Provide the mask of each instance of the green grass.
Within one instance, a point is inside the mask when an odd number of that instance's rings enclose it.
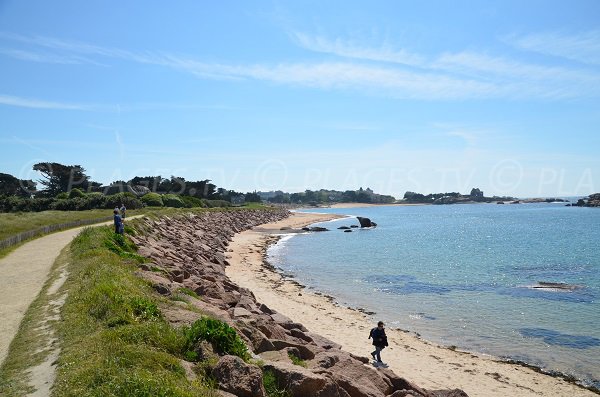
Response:
[[[245,361],[249,361],[251,357],[245,344],[234,329],[220,320],[207,317],[204,317],[194,322],[190,327],[183,327],[182,330],[185,340],[184,355],[188,361],[197,361],[197,353],[193,350],[199,340],[204,340],[210,342],[215,350],[220,353],[235,355],[241,358]]]
[[[46,226],[66,223],[74,221],[91,220],[113,217],[112,210],[100,209],[102,210],[74,211],[52,211],[32,212],[0,213],[0,240],[25,232]],[[0,259],[12,251],[24,243],[32,239],[28,239],[21,243],[4,249],[0,249]],[[135,216],[152,210],[144,209],[142,210],[131,210],[127,212],[128,216]]]
[[[294,365],[296,365],[301,366],[306,368],[307,367],[307,363],[303,360],[292,353],[288,353],[288,356],[291,360]]]
[[[263,372],[263,385],[265,389],[266,393],[268,397],[291,397],[292,395],[290,391],[284,388],[280,387],[274,374],[272,371],[267,370]]]
[[[178,292],[182,293],[189,296],[196,298],[199,298],[198,294],[193,290],[189,288],[185,287],[182,287],[178,289]]]
[[[133,249],[129,242],[122,243],[109,227],[86,228],[73,242],[70,269],[71,274],[65,285],[70,292],[63,308],[63,320],[57,326],[63,349],[58,360],[58,368],[53,396],[213,396],[215,392],[206,386],[202,381],[192,382],[187,379],[181,363],[187,340],[182,332],[170,326],[163,318],[159,309],[159,299],[144,281],[134,276],[133,272],[137,267],[137,261],[126,257],[108,248],[112,245],[120,246],[123,253]]]
[[[50,225],[59,224],[75,221],[96,219],[112,216],[112,210],[108,209],[96,209],[98,210],[76,211],[52,211],[32,212],[0,213],[0,240],[4,239],[17,234]],[[206,209],[200,208],[169,208],[145,207],[147,208],[136,210],[127,210],[127,217],[143,214],[153,214],[157,216],[181,214],[188,212],[198,212],[214,210],[225,210],[222,208]],[[254,203],[250,203],[242,207],[228,207],[227,210],[251,209],[260,209],[269,208],[260,204]]]
[[[0,396],[20,396],[30,392],[28,369],[47,359],[49,352],[44,347],[51,339],[39,327],[47,316],[47,306],[51,300],[68,290],[68,296],[62,308],[60,321],[53,321],[49,324],[58,338],[61,351],[57,363],[57,374],[52,394],[58,396],[216,396],[215,381],[206,375],[211,364],[206,362],[196,362],[198,379],[189,381],[181,364],[184,359],[195,361],[193,356],[194,346],[199,340],[208,340],[217,351],[240,356],[246,360],[250,359],[247,348],[233,328],[220,321],[203,317],[189,328],[175,329],[162,316],[160,306],[170,302],[155,293],[145,281],[136,277],[134,273],[142,259],[135,252],[135,247],[130,240],[113,233],[111,227],[104,226],[84,229],[58,259],[45,286],[26,314],[18,334],[10,346],[9,354],[0,370]],[[64,269],[68,270],[68,277],[61,289],[50,297],[45,292]],[[199,209],[162,209],[148,213],[150,217],[208,211]],[[128,233],[143,233],[142,222],[131,221]],[[193,296],[192,292],[181,290],[182,294]],[[221,210],[234,211],[238,209],[229,208]]]

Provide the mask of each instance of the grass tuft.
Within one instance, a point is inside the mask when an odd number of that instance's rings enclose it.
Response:
[[[274,373],[268,369],[263,372],[263,385],[265,389],[266,393],[268,397],[293,397],[290,391],[280,386]]]
[[[190,361],[196,361],[198,356],[195,351],[195,347],[199,340],[204,340],[210,342],[219,353],[236,355],[245,361],[249,361],[251,357],[245,344],[235,330],[227,324],[220,320],[207,317],[203,317],[196,321],[189,327],[183,327],[182,331],[186,341],[184,352],[185,357]]]
[[[290,352],[289,351],[288,356],[294,365],[296,365],[301,366],[306,368],[307,367],[307,363],[303,360],[294,354]]]

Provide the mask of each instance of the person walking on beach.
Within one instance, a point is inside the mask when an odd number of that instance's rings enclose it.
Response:
[[[378,363],[382,363],[380,352],[388,345],[387,337],[385,333],[384,324],[382,321],[379,321],[376,327],[370,330],[369,339],[373,339],[372,343],[375,347],[375,351],[371,352],[373,359]]]
[[[121,217],[124,221],[126,213],[126,208],[124,204],[122,202],[121,204],[120,211]]]
[[[112,212],[114,213],[113,220],[114,218],[115,233],[119,234],[123,234],[124,232],[124,226],[123,221],[119,213],[118,209],[116,209]]]

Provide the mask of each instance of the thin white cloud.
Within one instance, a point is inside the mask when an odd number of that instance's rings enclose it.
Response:
[[[556,99],[600,96],[600,75],[588,71],[530,64],[503,58],[468,52],[441,55],[438,59],[427,61],[424,57],[401,50],[393,50],[388,47],[370,49],[356,46],[343,40],[330,40],[320,37],[313,37],[300,33],[295,34],[296,39],[304,48],[360,61],[299,62],[293,63],[241,65],[208,63],[190,57],[160,52],[136,52],[115,48],[98,46],[85,43],[40,36],[26,36],[4,33],[0,33],[2,38],[60,51],[76,56],[93,56],[123,60],[138,63],[158,65],[191,74],[200,78],[236,81],[252,80],[323,89],[358,90],[373,95],[382,95],[397,98],[432,100],[478,99],[493,98],[520,99]],[[65,108],[66,105],[47,103],[46,107]],[[30,107],[44,107],[43,103],[32,103]],[[21,106],[26,106],[28,101],[22,101]]]
[[[521,93],[527,96],[539,96],[549,98],[565,98],[583,96],[596,96],[600,94],[600,74],[584,70],[554,66],[544,66],[517,61],[500,57],[494,57],[483,54],[468,52],[442,54],[431,66],[433,69],[446,71],[459,75],[469,76],[480,81],[493,81],[500,85],[506,84],[516,91],[525,90]]]
[[[295,84],[328,89],[358,89],[374,94],[380,94],[400,98],[429,99],[459,99],[495,96],[500,94],[501,87],[496,87],[492,84],[466,79],[457,79],[439,74],[431,73],[417,73],[400,69],[348,63],[321,63],[317,64],[283,64],[272,67],[263,66],[250,68],[244,71],[250,77],[280,83]]]
[[[309,50],[322,53],[332,54],[343,57],[366,60],[386,62],[416,66],[421,66],[424,62],[424,58],[421,56],[402,49],[398,50],[386,45],[379,48],[371,48],[359,45],[340,39],[331,40],[325,37],[319,36],[311,36],[300,32],[296,32],[291,35],[299,45]]]
[[[153,55],[141,53],[137,53],[125,50],[115,48],[99,46],[76,41],[68,41],[50,37],[40,36],[28,36],[4,32],[0,32],[0,38],[19,42],[31,45],[36,46],[73,53],[101,56],[105,57],[122,59],[144,63],[156,63],[156,59]]]
[[[562,67],[531,64],[507,58],[472,52],[446,53],[433,60],[428,60],[423,56],[402,50],[394,50],[387,46],[376,48],[364,48],[340,39],[328,39],[321,36],[311,36],[303,33],[295,32],[292,37],[301,46],[309,50],[362,60],[390,62],[398,64],[400,70],[408,68],[409,72],[403,72],[415,78],[415,83],[427,79],[430,87],[443,82],[439,87],[447,90],[446,94],[434,95],[430,99],[461,98],[496,98],[500,97],[513,98],[536,97],[546,99],[572,98],[582,96],[596,96],[600,94],[600,75],[589,71]],[[465,83],[465,91],[460,94],[446,95],[453,88],[460,90],[455,83]],[[419,97],[424,84],[414,84],[418,88],[412,97]],[[402,72],[396,71],[396,76]]]
[[[573,78],[581,76],[586,77],[596,77],[586,72],[574,72],[568,69],[557,67],[550,67],[524,63],[500,57],[494,57],[483,54],[471,52],[461,52],[459,53],[450,53],[442,54],[431,66],[435,69],[441,69],[458,73],[483,77],[525,78],[538,80],[555,79],[562,79],[563,77]]]
[[[14,96],[0,94],[0,105],[4,105],[29,108],[42,109],[67,110],[91,110],[93,109],[89,106],[81,104],[67,103],[55,102],[29,98],[25,98]]]
[[[569,59],[584,63],[591,64],[600,65],[600,30],[593,30],[576,34],[567,34],[555,32],[540,33],[527,35],[519,37],[513,36],[505,38],[505,41],[521,49]]]
[[[100,63],[81,56],[69,55],[61,55],[14,49],[0,49],[0,54],[9,57],[21,60],[34,62],[56,64],[70,64],[74,65],[79,64],[93,64],[101,66],[107,66]]]

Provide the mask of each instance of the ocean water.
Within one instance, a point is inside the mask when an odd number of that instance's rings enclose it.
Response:
[[[561,203],[511,205],[481,204],[429,206],[398,206],[343,209],[319,209],[320,212],[369,217],[379,226],[371,229],[353,229],[353,233],[345,233],[336,227],[358,224],[357,218],[346,218],[321,224],[332,231],[288,236],[268,250],[268,258],[271,263],[309,288],[334,296],[341,304],[374,312],[373,321],[381,319],[389,325],[418,333],[425,339],[466,350],[522,361],[544,369],[574,376],[586,384],[600,387],[600,209],[566,207]],[[539,281],[567,283],[578,287],[571,291],[532,289]]]

